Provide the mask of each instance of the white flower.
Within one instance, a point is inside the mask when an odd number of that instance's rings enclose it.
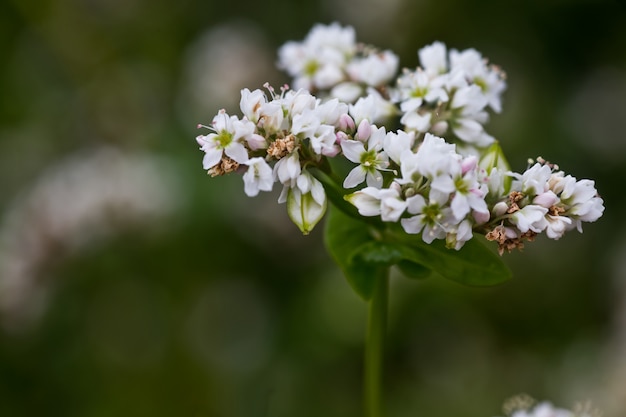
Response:
[[[564,216],[556,215],[551,215],[549,214],[545,216],[546,226],[545,231],[548,238],[553,239],[559,239],[569,228],[572,223],[572,219],[568,217]]]
[[[476,165],[477,161],[475,157],[467,157],[461,165],[461,171],[453,177],[454,191],[454,196],[451,203],[451,209],[456,219],[460,221],[471,211],[489,217],[489,210],[484,199],[485,193],[481,190],[477,177]],[[468,167],[463,165],[469,162]]]
[[[376,90],[368,89],[368,96],[359,98],[356,103],[349,106],[349,113],[353,118],[357,125],[363,120],[367,120],[371,123],[380,123],[385,121],[392,116],[396,114],[397,110],[395,106],[389,101],[383,98]]]
[[[386,189],[382,189],[379,195],[381,200],[381,220],[389,222],[397,222],[406,209],[407,207],[407,202],[400,197],[400,190],[396,183],[393,183],[391,188]]]
[[[449,229],[448,233],[446,235],[446,247],[453,248],[457,251],[461,249],[465,242],[470,240],[473,236],[471,223],[466,219],[459,224]]]
[[[437,41],[418,50],[418,54],[421,66],[429,76],[433,77],[447,72],[447,66],[446,47],[444,43]]]
[[[452,216],[451,210],[445,206],[448,200],[448,195],[432,189],[429,194],[429,201],[427,202],[421,195],[417,194],[407,199],[407,211],[415,216],[401,219],[401,224],[404,230],[410,234],[417,234],[422,232],[422,240],[427,243],[431,243],[435,239],[444,239],[451,226],[456,224]]]
[[[280,159],[274,166],[273,173],[274,178],[278,179],[280,183],[289,185],[299,177],[301,173],[301,167],[298,152],[293,152],[293,153]]]
[[[456,153],[456,149],[455,145],[447,143],[443,138],[427,133],[415,156],[410,158],[414,159],[412,166],[422,175],[434,180],[441,175],[450,175],[453,166],[457,165],[461,155]],[[402,166],[403,177],[408,178],[405,174],[405,162],[403,157]],[[404,154],[407,158],[408,160],[409,155]]]
[[[518,410],[513,413],[510,417],[576,417],[571,411],[554,407],[553,405],[547,402],[542,402],[531,409],[533,410]]]
[[[335,23],[331,25],[317,25],[313,27],[303,42],[288,42],[279,49],[279,59],[278,66],[286,71],[295,78],[293,84],[296,89],[301,88],[309,89],[314,88],[328,89],[337,84],[346,78],[344,70],[348,61],[356,51],[355,33],[353,28],[349,27],[343,28]]]
[[[343,197],[349,202],[355,206],[360,215],[368,217],[381,215],[381,190],[374,187],[368,187]]]
[[[352,80],[363,83],[369,86],[378,87],[388,83],[397,73],[399,57],[390,51],[385,51],[378,53],[373,53],[364,58],[352,60],[347,67],[347,72]]]
[[[344,115],[348,113],[349,108],[347,104],[341,102],[336,98],[324,102],[315,107],[314,111],[318,118],[321,124],[326,124],[334,126],[338,125],[340,118]]]
[[[249,120],[255,123],[258,122],[260,114],[261,106],[267,102],[267,98],[262,90],[257,89],[251,92],[249,89],[245,88],[241,91],[240,108],[244,116]]]
[[[488,114],[484,111],[487,101],[479,86],[473,84],[461,88],[456,91],[450,105],[453,110],[458,113],[451,121],[451,126],[454,133],[462,140],[471,144],[482,147],[487,146],[494,142],[494,138],[487,134],[484,130],[483,124],[487,122],[488,118]]]
[[[413,132],[408,133],[399,129],[397,132],[388,132],[383,141],[383,148],[386,154],[397,164],[401,164],[401,155],[405,152],[410,152],[415,140],[415,136]]]
[[[267,164],[263,158],[257,157],[249,159],[246,163],[248,169],[243,176],[244,184],[244,190],[246,194],[251,197],[256,196],[261,191],[271,191],[273,187],[273,177],[272,168]]]
[[[420,111],[421,106],[426,103],[447,102],[449,98],[447,93],[444,88],[444,77],[439,77],[433,78],[427,73],[419,69],[413,72],[407,71],[398,79],[397,88],[394,93],[394,100],[400,102],[400,109],[404,113],[400,121],[407,129],[415,130],[421,132],[426,132],[431,126],[431,119],[432,115],[431,111]]]
[[[515,179],[512,184],[512,189],[519,190],[524,193],[533,196],[541,194],[548,190],[549,185],[548,182],[552,175],[552,169],[547,165],[536,163],[522,174],[514,173],[512,174]]]
[[[338,84],[332,88],[330,92],[330,96],[336,98],[345,103],[353,103],[364,94],[364,90],[362,86],[355,82],[346,81]]]
[[[440,77],[431,78],[425,71],[419,70],[411,72],[406,72],[398,79],[397,92],[399,95],[398,100],[401,101],[401,110],[404,112],[410,112],[415,111],[425,102],[430,103],[439,101],[448,102],[448,95],[444,89],[444,79]]]
[[[284,112],[281,103],[275,100],[275,101],[268,102],[260,104],[258,126],[264,130],[267,135],[281,131],[284,127]]]
[[[203,168],[207,170],[218,164],[222,158],[224,154],[238,163],[245,163],[248,159],[248,153],[245,147],[241,142],[254,131],[254,124],[248,120],[240,120],[235,116],[230,116],[222,109],[214,118],[212,124],[209,129],[213,130],[213,133],[198,136],[196,140],[201,147],[200,149],[206,153],[203,159]]]
[[[530,230],[539,233],[547,226],[546,221],[544,217],[548,211],[547,208],[537,205],[529,204],[512,214],[510,220],[523,234]]]
[[[498,114],[501,110],[501,95],[506,88],[506,84],[504,80],[504,75],[496,66],[488,66],[486,61],[476,49],[468,49],[461,52],[454,50],[450,50],[450,60],[451,72],[458,72],[463,74],[467,81],[479,86],[489,106]]]
[[[372,126],[369,130],[369,137],[362,138],[367,141],[367,150],[364,143],[359,140],[345,140],[341,142],[341,147],[346,158],[351,161],[360,164],[352,169],[342,184],[344,188],[352,188],[366,181],[368,186],[378,188],[382,187],[383,179],[381,172],[379,170],[387,168],[389,164],[387,155],[383,150],[383,139],[386,135],[384,127],[377,128],[376,126]],[[365,119],[359,126],[359,131],[364,130],[361,125],[368,124]]]

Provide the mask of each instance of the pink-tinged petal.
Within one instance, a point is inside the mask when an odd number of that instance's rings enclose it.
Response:
[[[488,222],[490,218],[490,214],[487,210],[487,212],[483,212],[473,211],[472,216],[477,224],[480,225]]]
[[[359,123],[355,137],[358,140],[364,142],[370,137],[372,131],[372,127],[368,120],[364,119]]]
[[[532,203],[546,208],[550,208],[560,200],[552,191],[548,190],[548,191],[538,195],[533,199]]]
[[[246,138],[247,143],[251,150],[255,150],[268,148],[267,147],[267,143],[266,139],[262,136],[257,134],[253,134]]]
[[[207,170],[213,167],[219,163],[222,158],[223,152],[221,149],[213,148],[205,150],[205,154],[203,158],[203,169]]]

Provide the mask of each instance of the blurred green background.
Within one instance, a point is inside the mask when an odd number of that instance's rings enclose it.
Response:
[[[523,170],[529,157],[543,156],[578,178],[594,178],[607,208],[604,217],[557,242],[541,238],[522,252],[504,256],[514,272],[514,280],[492,289],[468,288],[438,279],[417,282],[394,276],[384,390],[389,417],[494,417],[506,398],[522,392],[566,406],[589,399],[609,417],[626,416],[626,237],[624,185],[626,169],[626,8],[622,2],[594,0],[440,1],[378,0],[284,0],[223,2],[187,0],[1,0],[0,9],[0,416],[189,416],[348,417],[361,415],[361,371],[366,305],[354,295],[323,249],[321,226],[305,238],[288,219],[274,192],[251,199],[245,197],[240,177],[207,178],[201,167],[202,154],[195,143],[196,123],[208,123],[220,107],[236,111],[241,87],[258,88],[267,80],[277,86],[289,80],[274,67],[277,48],[286,41],[302,39],[314,23],[335,21],[356,27],[358,40],[398,52],[403,67],[417,66],[417,49],[437,39],[456,49],[476,48],[509,74],[503,114],[494,116],[486,129],[499,139],[515,170]]]

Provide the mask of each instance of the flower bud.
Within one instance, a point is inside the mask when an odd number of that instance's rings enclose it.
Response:
[[[548,190],[548,191],[538,195],[533,199],[532,203],[546,208],[550,208],[559,201],[559,197],[552,191]]]
[[[345,132],[353,132],[355,128],[355,124],[354,120],[349,114],[345,113],[340,116],[339,121],[339,130]]]
[[[510,171],[510,166],[504,155],[502,149],[497,141],[487,148],[485,152],[480,159],[478,164],[480,168],[484,169],[487,173],[491,173],[492,169],[496,168],[501,171]]]
[[[290,219],[296,224],[303,234],[307,235],[324,216],[327,206],[327,199],[322,184],[315,178],[306,174],[302,174],[297,181],[297,186],[289,189],[287,197],[287,209]]]
[[[363,119],[359,124],[355,138],[356,139],[362,142],[364,142],[370,137],[371,133],[371,126],[368,120],[367,119]]]
[[[508,207],[507,203],[502,201],[495,204],[492,210],[492,214],[493,213],[495,217],[499,217],[505,214],[507,211],[509,207]]]

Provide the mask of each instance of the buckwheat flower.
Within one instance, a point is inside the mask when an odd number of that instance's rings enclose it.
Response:
[[[444,88],[444,77],[431,78],[429,74],[418,68],[416,71],[405,71],[403,75],[398,79],[396,91],[394,89],[394,100],[400,103],[400,108],[403,114],[400,122],[404,125],[406,129],[422,132],[428,131],[431,126],[432,111],[421,111],[422,104],[433,103],[447,102],[449,98],[447,93]]]
[[[330,47],[344,54],[348,55],[354,53],[356,46],[356,36],[354,28],[349,26],[343,27],[338,22],[334,22],[328,25],[316,24],[307,35],[304,43],[312,48],[317,49],[326,47]]]
[[[400,130],[396,132],[388,132],[383,141],[383,149],[390,159],[400,166],[401,162],[401,157],[403,153],[411,151],[415,141],[415,134],[412,132],[407,132]]]
[[[512,189],[519,190],[523,193],[530,195],[536,195],[541,194],[548,190],[549,185],[548,182],[552,175],[552,169],[547,164],[536,163],[521,174],[517,173],[511,174],[514,178],[512,185]]]
[[[244,184],[244,190],[246,194],[251,197],[258,195],[259,191],[272,191],[274,181],[272,169],[263,158],[257,157],[249,159],[246,163],[248,169],[243,176]]]
[[[386,189],[381,189],[379,195],[381,203],[380,202],[381,212],[381,220],[388,222],[397,222],[405,211],[407,207],[407,202],[401,196],[401,191],[399,185],[396,183],[392,183],[391,187]]]
[[[406,71],[398,78],[397,85],[397,100],[401,102],[401,110],[404,112],[411,112],[415,111],[424,103],[443,102],[447,102],[449,98],[447,93],[444,88],[444,77],[432,78],[425,72],[419,68],[415,71]]]
[[[598,196],[594,181],[584,179],[578,181],[570,175],[564,176],[563,171],[552,174],[549,181],[549,185],[553,191],[559,193],[559,195],[562,211],[562,215],[572,218],[572,223],[568,225],[568,229],[577,228],[579,232],[582,232],[582,222],[593,222],[600,218],[604,211],[603,199]]]
[[[558,240],[569,228],[572,223],[573,223],[571,218],[564,216],[547,214],[545,217],[545,232],[548,238]]]
[[[281,103],[276,100],[270,102],[262,103],[259,109],[259,119],[257,125],[267,135],[271,135],[281,131],[285,128],[285,115]]]
[[[274,165],[273,174],[274,178],[279,180],[278,181],[283,184],[291,184],[300,176],[301,172],[301,167],[298,152],[292,152],[291,154],[281,159]]]
[[[288,42],[279,49],[279,59],[278,66],[294,78],[294,88],[317,89],[328,89],[342,81],[346,78],[344,69],[348,61],[356,53],[355,31],[350,27],[343,28],[335,23],[331,25],[315,25],[302,42]]]
[[[487,100],[477,85],[469,85],[456,91],[451,101],[450,105],[455,114],[452,119],[450,125],[455,135],[460,139],[476,146],[482,147],[487,146],[494,142],[494,138],[487,134],[484,130],[483,124],[488,121],[488,115],[484,110]]]
[[[512,413],[510,417],[576,417],[571,411],[554,407],[553,405],[547,402],[544,402],[537,405],[531,409],[523,410],[518,410]]]
[[[482,189],[478,181],[477,170],[477,159],[472,156],[464,159],[460,165],[461,171],[454,173],[452,178],[454,189],[453,188],[454,196],[451,202],[451,209],[456,219],[460,221],[471,211],[480,215],[486,215],[487,219],[489,218],[489,210],[484,199],[485,193]]]
[[[326,101],[322,103],[315,107],[314,111],[320,121],[321,124],[325,124],[335,126],[339,125],[339,120],[346,114],[348,113],[349,107],[348,105],[339,101],[339,100],[335,98]]]
[[[403,154],[401,167],[403,174],[403,178],[410,178],[413,168],[422,175],[434,180],[437,177],[444,175],[449,175],[452,165],[457,164],[460,157],[456,152],[455,145],[447,143],[443,138],[427,133],[424,138],[424,140],[414,155],[407,154]]]
[[[230,116],[222,109],[214,118],[212,124],[209,129],[213,130],[213,133],[198,136],[196,140],[201,147],[200,149],[206,153],[203,159],[203,168],[209,170],[220,162],[224,154],[238,163],[245,163],[248,159],[248,153],[245,147],[241,141],[254,132],[254,124],[248,120],[240,120],[235,116]]]
[[[353,118],[357,125],[363,120],[367,120],[371,123],[378,124],[384,122],[388,119],[396,114],[397,110],[394,104],[382,97],[379,92],[373,89],[368,89],[368,96],[359,98],[356,103],[349,105],[349,113]]]
[[[311,147],[316,154],[330,157],[334,157],[339,153],[340,149],[336,142],[336,137],[335,128],[331,125],[321,125],[310,138]]]
[[[458,251],[463,247],[464,243],[468,241],[473,237],[472,228],[471,222],[467,220],[463,220],[462,222],[454,226],[449,229],[446,235],[446,248],[452,248]]]
[[[387,155],[383,150],[383,140],[386,135],[385,128],[373,126],[369,127],[369,123],[365,119],[359,126],[359,131],[366,130],[361,126],[368,125],[368,135],[361,140],[345,140],[341,142],[341,146],[344,156],[352,162],[360,164],[353,168],[343,182],[343,188],[353,188],[365,181],[369,187],[381,188],[383,183],[383,178],[380,170],[387,168],[389,164]]]
[[[354,81],[359,82],[372,87],[379,87],[386,84],[396,75],[398,68],[399,60],[398,56],[390,51],[386,50],[378,53],[372,53],[363,58],[355,59],[348,64],[346,70],[350,78]]]
[[[283,111],[287,113],[288,117],[292,118],[296,115],[302,113],[308,109],[313,109],[317,105],[318,99],[307,91],[302,89],[297,90],[288,90],[278,99],[283,107]]]
[[[359,99],[363,95],[364,91],[363,87],[359,84],[355,82],[350,81],[346,81],[338,84],[332,88],[330,92],[330,96],[336,98],[345,103],[353,103]]]
[[[261,110],[261,106],[267,102],[267,98],[262,90],[257,89],[251,92],[248,88],[241,89],[240,109],[246,118],[256,124],[259,120]]]
[[[374,187],[366,187],[366,188],[345,196],[345,200],[349,202],[355,206],[360,214],[367,217],[377,216],[381,214],[381,190]]]
[[[523,233],[530,231],[538,233],[542,231],[546,226],[544,217],[548,212],[547,208],[537,205],[529,204],[518,210],[513,213],[510,218],[511,223],[513,224]]]
[[[472,48],[460,52],[456,50],[450,50],[450,62],[451,72],[462,72],[468,81],[480,87],[483,94],[487,100],[488,105],[498,114],[501,110],[501,95],[506,88],[506,84],[504,80],[504,75],[500,69],[494,66],[487,65],[487,60],[483,58],[479,52]]]
[[[434,77],[446,73],[448,69],[446,51],[446,47],[444,43],[437,41],[420,49],[418,52],[419,59],[421,66],[430,77]]]
[[[432,243],[433,240],[445,238],[450,226],[458,224],[454,220],[450,207],[446,207],[449,198],[448,194],[439,192],[431,189],[428,202],[422,195],[417,194],[407,199],[407,211],[415,216],[401,219],[401,224],[406,233],[413,234],[417,234],[422,233],[422,240],[426,243]]]

